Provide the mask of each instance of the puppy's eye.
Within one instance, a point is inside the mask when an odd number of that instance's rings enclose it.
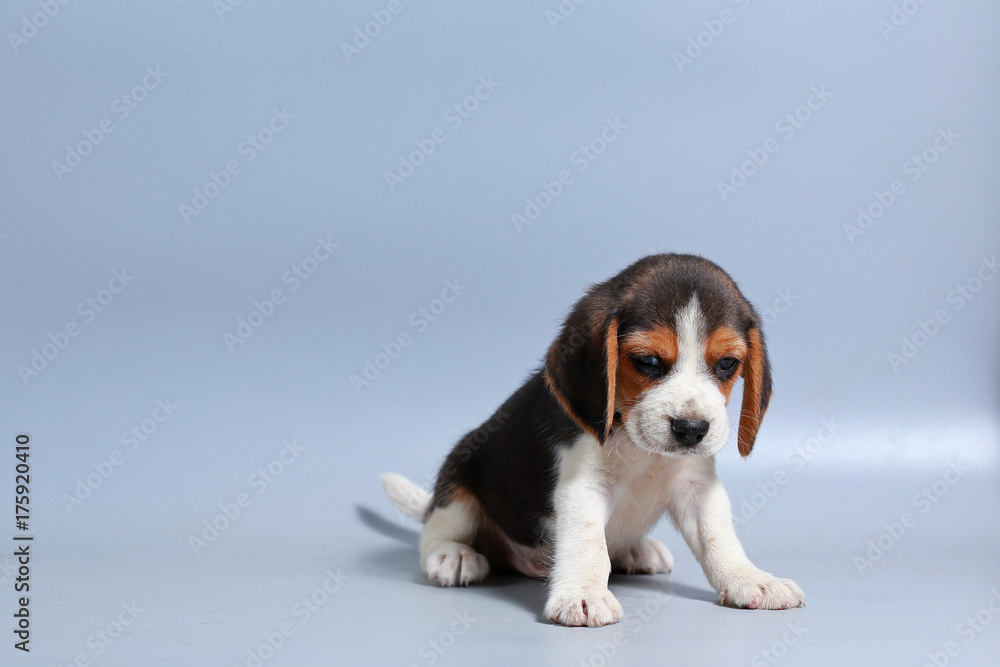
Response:
[[[715,364],[714,372],[717,378],[724,381],[731,377],[739,366],[739,360],[732,357],[724,357]]]
[[[638,371],[648,377],[655,378],[660,378],[666,375],[669,369],[665,363],[656,356],[648,355],[640,355],[632,358],[633,364]]]

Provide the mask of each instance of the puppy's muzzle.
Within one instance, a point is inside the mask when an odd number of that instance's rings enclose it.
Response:
[[[703,440],[709,429],[709,422],[705,420],[670,419],[671,432],[675,441],[683,447],[693,447],[699,444]]]

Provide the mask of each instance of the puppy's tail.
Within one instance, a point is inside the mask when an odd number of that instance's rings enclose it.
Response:
[[[422,523],[433,498],[430,492],[396,473],[383,473],[380,478],[386,494],[396,507],[409,516]]]

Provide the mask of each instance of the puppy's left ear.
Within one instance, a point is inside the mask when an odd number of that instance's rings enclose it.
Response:
[[[738,430],[738,450],[742,457],[748,457],[752,449],[762,420],[769,403],[772,390],[771,370],[763,335],[756,323],[747,332],[748,351],[747,358],[742,370],[742,376],[744,380],[742,404]]]
[[[563,408],[584,430],[592,435],[603,445],[611,431],[615,410],[615,398],[618,352],[618,323],[613,302],[598,286],[576,304],[560,334],[550,347],[545,361],[545,375],[548,386]]]

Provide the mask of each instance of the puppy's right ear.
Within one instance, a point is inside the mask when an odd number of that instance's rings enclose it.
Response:
[[[549,349],[545,364],[545,375],[548,386],[563,408],[578,425],[597,439],[602,446],[610,433],[615,411],[615,384],[618,354],[618,325],[615,303],[603,285],[597,285],[576,304],[557,338]]]

